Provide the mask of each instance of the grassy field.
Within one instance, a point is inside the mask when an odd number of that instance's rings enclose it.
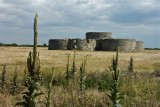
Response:
[[[112,58],[115,52],[103,51],[96,51],[92,52],[86,51],[76,51],[76,58],[75,60],[77,69],[79,70],[80,65],[87,56],[86,73],[86,88],[85,95],[79,97],[79,93],[77,86],[71,86],[67,88],[60,84],[53,86],[53,92],[51,100],[54,106],[59,107],[76,107],[80,106],[89,107],[105,107],[110,103],[105,93],[109,93],[107,92],[109,82],[106,84],[110,77],[108,71],[111,64]],[[121,72],[126,72],[128,68],[130,57],[133,57],[134,67],[134,71],[137,73],[131,78],[127,74],[122,74],[120,78],[120,82],[121,86],[120,89],[124,96],[123,102],[121,102],[124,107],[159,107],[160,95],[160,81],[158,77],[151,76],[152,72],[160,70],[160,50],[146,50],[142,52],[125,53],[121,52],[119,54],[119,68]],[[54,72],[55,76],[55,81],[64,82],[63,75],[65,73],[67,61],[67,56],[70,55],[70,64],[72,63],[73,55],[74,51],[62,50],[48,50],[47,48],[39,47],[38,51],[40,55],[41,67],[41,71],[45,76],[43,79],[42,91],[46,91],[45,85],[44,81],[48,81],[46,79],[51,77],[47,74],[50,74],[53,67],[55,68]],[[5,63],[7,64],[6,69],[6,76],[8,84],[14,73],[16,65],[17,66],[18,78],[20,85],[20,80],[22,79],[24,74],[24,70],[26,67],[26,61],[29,53],[33,49],[30,47],[0,47],[0,69],[2,69]],[[10,95],[7,91],[1,92],[0,97],[0,107],[12,107],[16,101],[21,100],[20,93],[25,89],[21,86],[17,92],[18,94],[14,96]],[[39,100],[42,107],[44,106],[44,94]],[[90,80],[94,82],[91,86]],[[104,86],[104,90],[103,88],[99,86]],[[104,85],[101,84],[105,81]],[[70,91],[67,89],[70,88]]]
[[[120,51],[119,58],[119,62],[120,62],[119,66],[122,70],[126,70],[128,66],[130,58],[131,57],[133,57],[134,61],[134,70],[140,72],[152,72],[160,69],[160,50],[147,50],[142,52],[122,53]],[[41,70],[42,72],[46,72],[54,66],[55,67],[55,71],[60,72],[64,72],[65,70],[65,66],[67,62],[67,56],[70,55],[70,62],[72,62],[73,55],[73,51],[63,50],[49,50],[46,48],[41,47],[37,49],[40,54],[41,66]],[[78,67],[86,56],[88,57],[87,64],[87,71],[90,72],[100,71],[104,71],[104,69],[108,69],[108,66],[110,66],[113,55],[115,55],[115,52],[103,51],[96,51],[92,52],[86,51],[77,51],[76,54],[76,62]],[[12,72],[15,67],[16,63],[19,67],[17,68],[21,71],[23,71],[26,65],[26,60],[30,51],[32,51],[32,48],[30,47],[0,47],[0,65],[3,65],[5,63],[7,63],[7,69],[10,71],[7,71],[12,73]],[[0,70],[3,67],[1,66]]]

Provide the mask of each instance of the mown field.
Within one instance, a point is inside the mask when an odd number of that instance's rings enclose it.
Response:
[[[41,85],[42,83],[41,90],[46,93],[47,90],[46,85],[49,78],[51,78],[51,71],[54,66],[54,79],[52,89],[52,94],[51,101],[53,106],[60,107],[104,107],[109,106],[110,101],[105,93],[109,93],[108,89],[109,89],[111,74],[109,68],[111,64],[112,59],[116,52],[100,51],[96,51],[92,52],[86,51],[76,51],[76,56],[75,60],[77,71],[78,76],[80,66],[83,61],[87,57],[86,69],[85,76],[86,76],[85,81],[85,94],[81,95],[78,87],[78,83],[73,85],[64,87],[64,82],[65,80],[64,75],[66,70],[67,58],[68,54],[70,57],[70,69],[72,63],[74,51],[64,50],[48,50],[47,48],[39,47],[38,50],[40,56],[39,56],[41,64],[42,80]],[[121,99],[121,104],[125,107],[160,107],[160,77],[156,77],[156,74],[153,72],[160,71],[160,50],[146,50],[142,52],[133,52],[127,53],[119,52],[119,58],[120,80],[120,91],[124,97],[122,101]],[[25,89],[21,84],[24,75],[24,71],[27,65],[26,63],[29,52],[32,51],[32,47],[0,47],[0,69],[3,70],[3,66],[6,62],[6,86],[4,90],[1,90],[0,99],[0,107],[12,107],[16,102],[21,100],[21,94]],[[9,93],[10,86],[10,82],[11,82],[15,71],[16,65],[17,67],[16,71],[18,75],[17,80],[18,87],[14,96]],[[134,75],[131,76],[127,74],[127,70],[129,65],[130,57],[133,57]],[[44,94],[37,99],[39,102],[39,106],[45,106],[45,98],[46,94]]]

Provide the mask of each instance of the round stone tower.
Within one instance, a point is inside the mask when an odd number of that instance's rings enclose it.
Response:
[[[101,46],[102,51],[114,51],[118,48],[116,47],[119,47],[119,50],[123,52],[130,52],[135,50],[136,44],[136,40],[134,39],[104,39],[103,41],[102,39]]]
[[[67,48],[68,40],[66,39],[50,39],[49,42],[48,50],[66,50]]]
[[[110,32],[87,32],[86,35],[86,39],[108,39],[112,38],[112,33]]]
[[[144,49],[144,42],[142,41],[136,41],[136,44],[135,51],[143,51]]]

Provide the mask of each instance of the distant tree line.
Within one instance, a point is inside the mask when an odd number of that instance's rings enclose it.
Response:
[[[24,44],[20,45],[16,43],[7,44],[3,43],[0,43],[0,46],[5,46],[18,47],[33,47],[33,45],[29,44]],[[160,50],[160,48],[143,48],[146,50]],[[41,45],[38,45],[38,47],[47,47],[49,46],[45,43]]]
[[[18,44],[14,43],[8,44],[0,43],[0,46],[18,46]]]
[[[5,46],[18,47],[33,47],[33,45],[28,44],[24,44],[20,45],[16,43],[7,44],[9,43],[5,44],[6,43],[0,43],[0,46]],[[41,45],[38,45],[38,47],[47,47],[49,46],[45,43]]]
[[[143,48],[146,50],[160,50],[160,48]]]

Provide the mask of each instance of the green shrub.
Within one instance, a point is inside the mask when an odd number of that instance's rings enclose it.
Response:
[[[101,91],[105,91],[109,90],[112,82],[112,79],[109,72],[107,71],[105,71],[101,73],[100,72],[99,79],[97,77],[98,81],[98,90]]]

